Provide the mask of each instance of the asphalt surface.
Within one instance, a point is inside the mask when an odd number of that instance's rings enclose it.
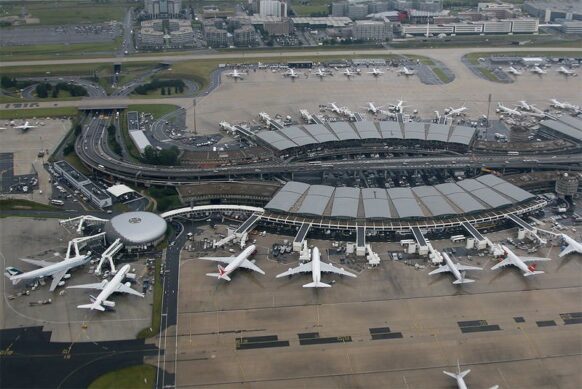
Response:
[[[157,354],[159,350],[152,344],[145,344],[145,340],[132,340],[101,342],[70,343],[50,342],[51,332],[43,332],[42,327],[19,328],[0,330],[0,350],[2,350],[2,359],[0,365],[0,386],[4,388],[86,388],[94,380],[105,373],[115,370],[144,363],[144,357]]]

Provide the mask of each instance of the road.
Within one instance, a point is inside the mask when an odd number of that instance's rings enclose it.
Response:
[[[192,167],[144,165],[126,161],[120,161],[117,156],[110,155],[106,146],[105,121],[94,118],[94,124],[84,129],[83,135],[78,138],[75,151],[86,164],[118,178],[138,182],[173,185],[197,181],[201,178],[230,178],[234,176],[254,176],[264,174],[273,174],[305,172],[319,172],[332,169],[337,171],[372,170],[410,170],[429,169],[480,168],[484,166],[492,168],[543,168],[581,170],[582,154],[558,155],[523,154],[518,156],[496,155],[438,156],[414,158],[406,157],[379,158],[363,160],[345,160],[318,162],[265,163],[211,168],[196,168]]]

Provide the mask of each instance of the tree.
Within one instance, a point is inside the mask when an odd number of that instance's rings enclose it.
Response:
[[[46,98],[48,97],[48,93],[47,84],[41,83],[42,84],[38,84],[35,89],[36,93],[39,98]]]
[[[166,95],[166,90],[163,86],[161,89],[161,95]]]
[[[63,150],[63,153],[65,156],[71,154],[73,151],[74,153],[74,144],[72,143],[68,143]]]
[[[75,137],[76,137],[81,134],[82,130],[82,125],[79,123],[77,123],[74,127],[74,133]]]

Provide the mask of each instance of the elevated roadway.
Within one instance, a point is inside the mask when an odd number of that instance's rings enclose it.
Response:
[[[563,169],[577,171],[582,170],[582,155],[578,154],[558,156],[537,154],[514,156],[492,155],[446,156],[411,158],[407,157],[389,158],[379,158],[363,160],[348,160],[316,162],[275,162],[208,168],[145,165],[137,162],[121,160],[107,149],[105,130],[107,121],[94,119],[89,126],[85,126],[82,135],[78,137],[75,147],[77,154],[84,163],[94,169],[124,180],[149,184],[176,185],[194,182],[204,179],[229,179],[234,177],[257,176],[257,175],[308,172],[373,170],[400,170],[478,168],[485,166],[492,168],[541,169]]]

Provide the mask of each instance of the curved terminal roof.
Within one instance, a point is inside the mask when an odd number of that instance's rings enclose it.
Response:
[[[363,189],[317,185],[312,186],[296,182],[288,182],[265,207],[266,210],[308,216],[337,218],[342,219],[404,219],[411,218],[418,219],[448,217],[496,209],[525,201],[534,198],[534,195],[493,175],[486,175],[473,179],[468,179],[455,183],[447,183],[434,186],[421,186],[413,188],[367,188]]]
[[[446,143],[453,143],[468,146],[474,138],[476,130],[471,127],[418,122],[400,123],[393,121],[360,121],[356,122],[331,122],[323,124],[312,124],[301,126],[292,126],[276,131],[261,131],[256,134],[257,138],[278,151],[315,144],[340,141],[377,139],[404,139],[428,141],[436,141]]]
[[[146,245],[155,242],[164,236],[167,228],[167,223],[163,218],[153,213],[140,211],[138,212],[129,212],[118,215],[114,217],[105,225],[104,229],[107,235],[109,241],[113,241],[118,238],[122,239],[122,243],[129,244],[133,244]]]

